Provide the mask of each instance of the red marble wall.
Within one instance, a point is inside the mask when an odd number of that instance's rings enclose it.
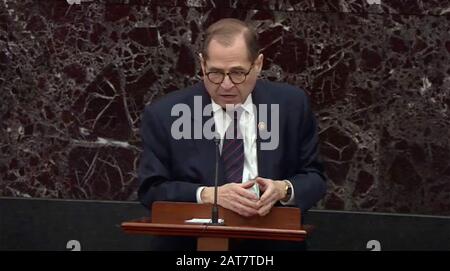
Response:
[[[64,0],[0,1],[0,196],[116,200],[136,200],[136,169],[140,151],[139,124],[143,106],[157,97],[200,80],[196,56],[205,26],[221,17],[235,17],[250,21],[257,27],[264,48],[265,62],[263,77],[286,82],[305,88],[311,96],[319,123],[323,157],[326,163],[329,191],[318,208],[450,215],[450,53],[449,4],[444,1],[382,1],[378,0],[340,1],[271,0],[243,1],[188,0],[184,1],[121,0],[87,1],[71,5]]]

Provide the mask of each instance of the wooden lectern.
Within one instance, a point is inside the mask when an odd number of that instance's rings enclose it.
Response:
[[[229,247],[229,238],[248,239],[258,239],[302,241],[306,238],[307,232],[310,226],[301,227],[301,216],[300,209],[289,207],[273,207],[270,213],[263,217],[243,217],[225,208],[219,207],[219,218],[224,219],[224,225],[219,226],[192,224],[188,224],[184,221],[194,218],[211,218],[211,210],[212,206],[209,204],[203,204],[179,202],[154,202],[152,206],[152,217],[122,223],[121,226],[124,231],[129,234],[139,234],[169,236],[186,236],[197,237],[197,251],[227,251]]]

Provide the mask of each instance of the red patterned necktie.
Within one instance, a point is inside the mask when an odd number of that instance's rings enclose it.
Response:
[[[240,117],[242,114],[242,109],[241,108],[232,112],[232,117],[233,121],[230,124],[225,134],[222,150],[222,160],[224,165],[224,169],[225,177],[226,182],[242,182],[243,169],[244,165],[244,148],[241,130],[240,131],[239,122]]]

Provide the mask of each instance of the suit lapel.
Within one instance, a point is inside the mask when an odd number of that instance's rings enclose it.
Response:
[[[270,101],[270,97],[268,97],[268,93],[264,91],[263,87],[264,85],[262,80],[258,80],[252,93],[253,102],[257,109],[256,116],[256,127],[257,135],[256,139],[257,149],[258,173],[258,176],[265,177],[270,177],[268,170],[271,164],[271,159],[270,152],[261,150],[261,144],[271,139],[263,139],[261,136],[261,131],[264,129],[271,129]],[[264,115],[267,113],[267,116]]]
[[[200,97],[196,100],[193,98],[188,105],[191,110],[192,124],[192,129],[201,134],[199,139],[194,139],[194,143],[198,152],[203,169],[205,172],[206,180],[201,180],[202,183],[210,186],[214,186],[215,176],[216,149],[216,145],[214,139],[206,139],[203,133],[203,128],[208,121],[213,117],[212,113],[208,116],[203,116],[203,111],[205,107],[211,104],[210,96],[208,94],[202,82],[201,82],[194,95]],[[224,183],[224,176],[222,163],[219,158],[219,168],[218,181],[219,185]],[[215,124],[213,124],[212,130],[215,131]],[[195,131],[193,131],[192,136],[194,136]]]

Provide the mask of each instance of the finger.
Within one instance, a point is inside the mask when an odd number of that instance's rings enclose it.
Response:
[[[236,190],[232,200],[235,202],[240,203],[240,204],[256,210],[257,208],[258,210],[258,199],[255,194],[245,189],[238,189],[240,190]]]
[[[247,217],[252,215],[256,215],[258,213],[256,209],[253,209],[245,206],[241,204],[236,200],[233,198],[222,198],[219,203],[219,205],[223,206],[223,207],[241,215]]]
[[[240,196],[248,199],[253,201],[257,201],[258,199],[258,198],[254,192],[247,190],[249,188],[245,188],[239,187],[233,191]]]
[[[244,216],[248,217],[251,216],[258,214],[258,212],[256,209],[248,207],[239,203],[239,202],[234,201],[231,203],[232,207],[233,205],[232,210],[241,215]]]
[[[254,179],[257,183],[266,184],[268,183],[272,180],[270,179],[260,177],[257,177]]]
[[[258,209],[258,203],[257,205],[258,198],[255,194],[237,185],[233,186],[235,187],[230,187],[227,192],[227,196],[223,197],[231,204],[235,203],[239,203],[239,204],[250,208],[256,210]]]
[[[236,202],[243,206],[244,206],[248,208],[252,208],[250,209],[257,210],[259,208],[258,201],[254,200],[250,200],[244,197],[239,197],[234,201]]]
[[[258,202],[259,209],[260,207],[267,205],[273,205],[277,201],[277,197],[276,193],[274,189],[270,190],[268,190],[263,194]]]
[[[239,185],[241,186],[241,187],[246,189],[250,188],[255,185],[256,182],[254,181],[248,181]]]
[[[260,209],[258,211],[258,215],[263,216],[267,215],[269,213],[272,206],[270,205],[266,205],[264,206]]]
[[[255,181],[259,186],[260,190],[264,192],[268,187],[270,185],[270,181],[269,183],[268,179],[260,178],[262,177],[257,177],[255,180]]]
[[[261,177],[262,176],[258,176],[253,179],[255,180],[257,181],[258,180],[269,180],[269,179]]]
[[[274,196],[274,187],[272,186],[268,186],[266,190],[263,193],[260,198],[260,201],[264,203],[266,203],[272,199],[270,198]]]

